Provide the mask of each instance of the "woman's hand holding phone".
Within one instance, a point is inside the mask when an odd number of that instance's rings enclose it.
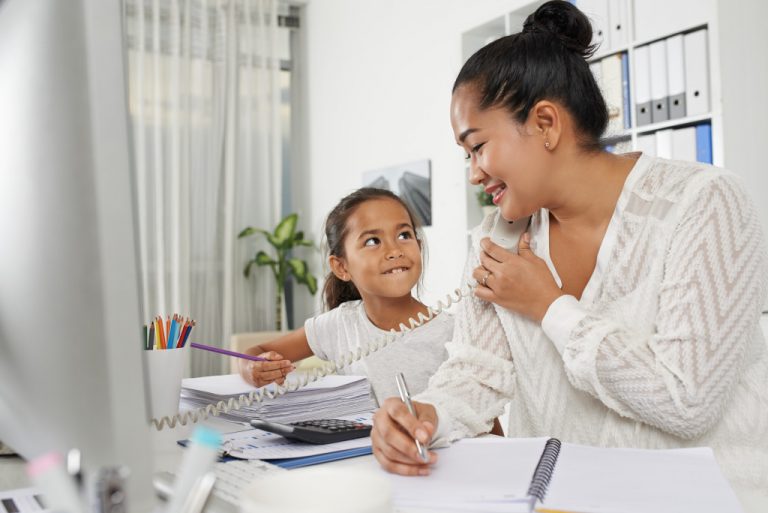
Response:
[[[419,456],[414,440],[418,439],[424,446],[428,446],[435,432],[438,420],[435,408],[429,404],[416,402],[412,403],[416,412],[416,417],[410,414],[407,407],[399,398],[391,397],[384,401],[374,415],[371,436],[373,451],[374,455],[382,467],[389,472],[404,475],[426,475],[430,474],[430,468],[437,460],[437,455],[433,452],[429,452],[429,460],[426,464]]]
[[[482,239],[480,244],[482,249],[479,256],[481,265],[474,269],[472,276],[479,283],[475,290],[475,296],[521,314],[538,322],[542,320],[552,302],[564,293],[557,285],[545,261],[531,252],[529,232],[525,231],[519,239],[516,254],[496,244],[489,238]]]

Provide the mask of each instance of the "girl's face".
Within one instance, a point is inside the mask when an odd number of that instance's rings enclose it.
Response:
[[[482,184],[486,192],[492,194],[494,203],[500,208],[501,215],[508,220],[516,220],[529,216],[543,206],[547,195],[547,151],[544,145],[547,133],[546,126],[542,127],[531,115],[526,123],[521,125],[514,120],[509,112],[502,107],[493,107],[482,111],[479,107],[479,96],[473,86],[460,86],[453,95],[451,107],[451,123],[457,143],[465,150],[470,164],[470,182],[475,185]]]
[[[408,295],[421,276],[422,266],[420,245],[407,212],[399,202],[388,198],[379,198],[366,201],[358,206],[347,220],[347,231],[344,241],[344,257],[330,256],[331,268],[336,276],[345,281],[351,280],[359,291],[364,301],[372,296],[391,298],[398,298]]]

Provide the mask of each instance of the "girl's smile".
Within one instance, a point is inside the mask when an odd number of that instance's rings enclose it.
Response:
[[[367,301],[371,296],[391,298],[410,297],[411,291],[420,278],[422,269],[421,258],[421,248],[409,215],[400,203],[388,198],[381,198],[368,201],[358,207],[348,219],[344,245],[344,256],[337,259],[338,264],[334,272],[342,279],[351,280],[359,291],[363,300]]]

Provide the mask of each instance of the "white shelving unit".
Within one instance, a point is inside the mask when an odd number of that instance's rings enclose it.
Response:
[[[768,96],[765,92],[768,63],[759,57],[768,47],[768,31],[761,29],[758,21],[768,15],[768,4],[757,0],[745,0],[737,5],[721,0],[604,0],[614,7],[622,2],[626,12],[623,29],[629,31],[624,36],[625,43],[610,47],[600,47],[589,62],[594,62],[616,54],[627,53],[629,62],[630,112],[630,128],[606,137],[606,142],[629,141],[632,149],[637,149],[638,136],[670,128],[674,129],[705,123],[711,123],[712,164],[731,169],[745,177],[745,182],[760,210],[764,228],[768,231],[768,176],[759,160],[761,146],[768,137]],[[703,28],[707,30],[710,109],[707,113],[638,126],[635,119],[636,80],[633,63],[638,48],[675,35],[688,33]],[[544,1],[516,3],[517,8],[500,14],[486,23],[469,28],[461,35],[462,53],[465,60],[484,45],[500,37],[521,31],[524,19]],[[481,219],[480,208],[475,196],[476,188],[467,184],[467,227],[473,228]],[[753,66],[754,80],[745,81],[742,73],[734,73],[734,59],[742,62],[743,67]],[[574,3],[585,11],[598,4],[600,0],[578,1]],[[738,93],[740,88],[750,95],[748,100]],[[747,38],[754,48],[744,45],[741,38]],[[745,143],[744,138],[750,138],[755,144]],[[746,103],[752,108],[745,112]],[[725,120],[730,122],[726,131]]]

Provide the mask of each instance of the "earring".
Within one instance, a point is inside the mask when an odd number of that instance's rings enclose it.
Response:
[[[546,149],[550,149],[550,143],[549,141],[545,141],[544,146]]]

